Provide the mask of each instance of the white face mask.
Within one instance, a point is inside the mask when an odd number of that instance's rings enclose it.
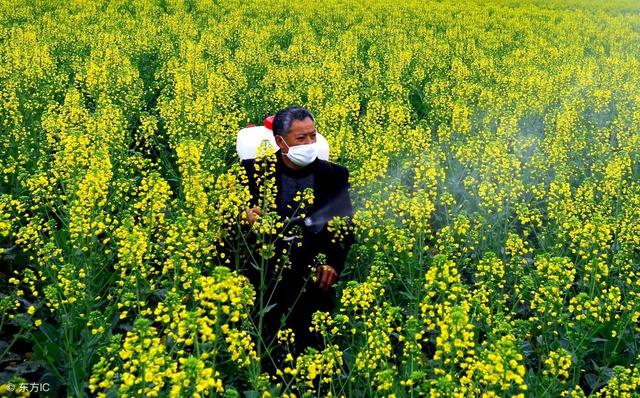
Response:
[[[317,149],[316,143],[302,145],[298,145],[289,147],[287,143],[282,138],[282,140],[287,147],[289,151],[285,154],[295,165],[302,167],[306,166],[314,161],[317,157],[318,150]]]

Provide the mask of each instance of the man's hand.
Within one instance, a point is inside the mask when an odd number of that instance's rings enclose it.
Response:
[[[261,214],[262,213],[260,207],[252,207],[254,208],[247,209],[243,218],[247,220],[250,225],[253,225],[257,219]]]
[[[338,275],[334,268],[329,265],[323,265],[316,268],[317,281],[320,289],[324,292],[328,291],[333,283],[338,279]]]

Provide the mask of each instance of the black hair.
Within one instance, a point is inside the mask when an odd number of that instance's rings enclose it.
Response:
[[[290,132],[292,124],[294,120],[303,120],[310,117],[314,122],[315,120],[312,113],[305,108],[293,105],[295,106],[290,106],[279,111],[275,114],[272,125],[272,130],[274,135],[286,136]]]

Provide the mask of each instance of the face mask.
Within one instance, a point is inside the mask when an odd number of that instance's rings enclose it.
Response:
[[[287,147],[288,151],[285,155],[295,164],[301,167],[306,166],[311,163],[316,159],[317,155],[317,147],[315,143],[303,145],[298,145],[290,147],[288,145],[283,138],[283,141]]]

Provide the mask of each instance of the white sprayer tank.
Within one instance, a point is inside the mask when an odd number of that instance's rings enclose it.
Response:
[[[272,130],[265,125],[271,126],[271,122],[272,118],[267,118],[264,126],[253,126],[244,128],[239,131],[237,135],[236,148],[238,155],[241,160],[249,159],[253,159],[256,157],[257,149],[263,141],[267,141],[277,152],[278,148]],[[325,160],[329,160],[329,146],[327,141],[320,133],[316,133],[316,144],[318,148],[318,158]]]

